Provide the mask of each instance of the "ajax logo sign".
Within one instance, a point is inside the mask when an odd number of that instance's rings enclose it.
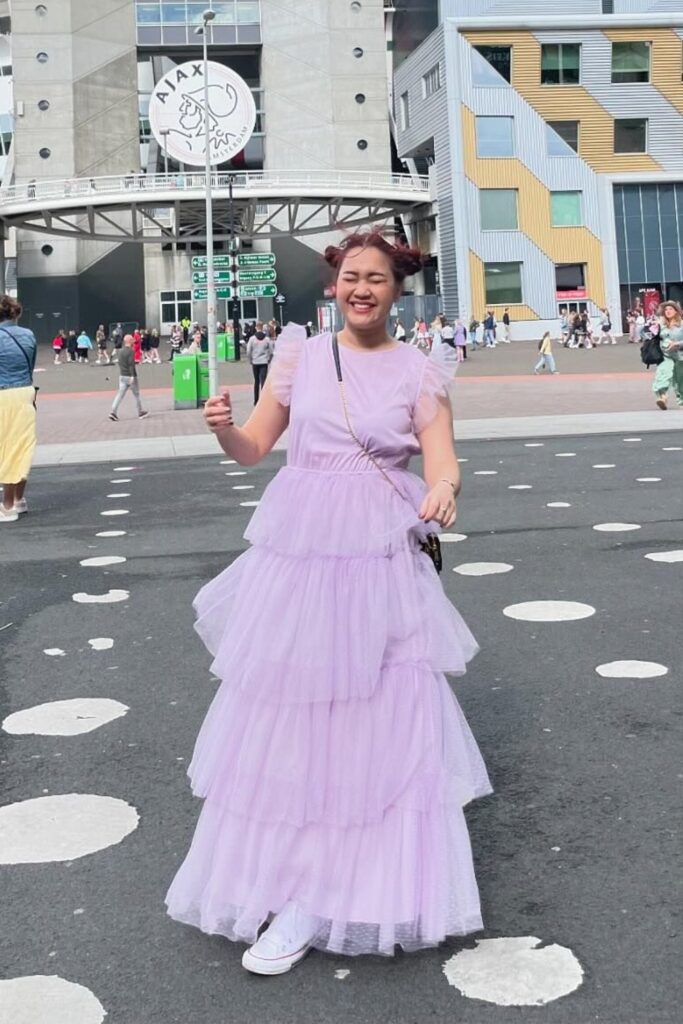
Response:
[[[205,138],[207,119],[210,133],[210,164],[214,165],[227,161],[243,150],[253,133],[256,120],[256,108],[250,88],[244,80],[230,68],[215,62],[208,62],[208,106],[205,97],[204,63],[191,61],[173,68],[157,84],[150,99],[149,117],[152,133],[161,147],[171,157],[182,163],[197,166],[205,165]]]

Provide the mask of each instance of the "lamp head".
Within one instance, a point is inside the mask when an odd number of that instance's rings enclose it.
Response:
[[[205,25],[214,20],[216,16],[216,12],[210,9],[207,9],[202,12],[202,19]]]

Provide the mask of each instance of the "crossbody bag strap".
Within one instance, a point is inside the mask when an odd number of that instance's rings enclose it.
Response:
[[[353,440],[371,462],[379,471],[394,490],[403,500],[407,500],[405,496],[368,448],[358,437],[351,423],[349,414],[344,383],[342,373],[338,339],[335,331],[332,336],[332,347],[337,377],[345,419],[348,431]]]
[[[6,328],[0,326],[0,331],[7,335],[15,344],[19,349],[24,357],[28,368],[31,380],[31,384],[33,384],[33,368],[28,355],[23,347]]]

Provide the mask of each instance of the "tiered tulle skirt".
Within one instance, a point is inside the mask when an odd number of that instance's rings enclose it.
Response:
[[[470,933],[483,927],[463,805],[492,791],[478,747],[443,672],[462,673],[477,647],[468,629],[446,598],[430,561],[417,548],[415,515],[378,474],[326,474],[287,468],[271,483],[247,532],[253,546],[200,592],[196,600],[197,629],[214,658],[212,669],[222,682],[199,735],[190,769],[193,791],[205,800],[192,846],[166,897],[170,914],[176,919],[237,940],[254,941],[261,925],[291,900],[319,920],[316,947],[342,953],[393,953],[396,943],[409,950],[437,944],[449,935]],[[402,487],[416,500],[421,482],[402,472]]]

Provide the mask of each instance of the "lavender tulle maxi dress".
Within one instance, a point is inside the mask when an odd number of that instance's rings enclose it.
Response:
[[[236,940],[254,942],[261,925],[291,901],[320,920],[315,948],[346,954],[394,953],[396,943],[410,951],[483,928],[464,805],[492,791],[480,751],[443,673],[461,674],[478,649],[474,638],[445,595],[430,559],[418,549],[418,535],[427,530],[416,515],[426,489],[423,481],[406,470],[408,459],[419,451],[415,436],[434,416],[450,377],[437,362],[404,343],[377,353],[340,348],[352,424],[406,495],[402,500],[349,437],[343,417],[329,334],[307,339],[303,328],[291,324],[280,336],[270,378],[274,395],[290,412],[288,462],[268,486],[245,534],[252,546],[197,595],[197,630],[214,658],[212,670],[222,682],[200,732],[189,771],[194,793],[205,800],[190,850],[166,895],[172,918]]]

